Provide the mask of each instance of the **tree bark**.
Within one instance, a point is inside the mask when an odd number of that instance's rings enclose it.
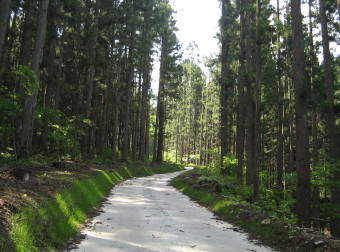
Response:
[[[162,44],[160,66],[159,90],[158,92],[157,107],[158,115],[157,113],[158,119],[158,131],[157,144],[156,163],[162,163],[163,161],[164,141],[164,137],[165,115],[165,85],[164,81],[165,67],[165,61],[165,45],[164,40],[162,40]]]
[[[146,127],[145,144],[145,157],[148,158],[149,158],[150,154],[150,107],[151,107],[150,103],[150,99],[148,99],[147,107],[146,118]],[[150,96],[150,95],[151,94],[147,95]]]
[[[114,98],[114,102],[113,125],[113,129],[112,136],[113,134],[112,145],[112,159],[113,161],[117,161],[118,157],[117,156],[118,136],[119,128],[118,130],[119,124],[119,111],[118,107],[119,107],[120,98],[118,94],[116,94]]]
[[[159,121],[159,107],[157,103],[156,114],[156,120],[154,128],[154,132],[153,147],[153,156],[152,163],[156,163],[157,159],[157,152],[158,144],[157,146],[158,140],[158,131],[159,125],[158,127]]]
[[[9,0],[0,0],[0,7],[1,5],[0,12],[0,61],[1,63],[3,46],[5,39],[6,33],[8,25],[9,16],[10,10],[11,1]]]
[[[284,160],[284,133],[283,128],[284,128],[283,124],[284,120],[284,93],[282,79],[281,51],[280,46],[278,46],[277,51],[277,69],[278,73],[277,77],[278,81],[277,83],[278,101],[278,124],[277,137],[278,141],[277,146],[277,186],[282,189],[283,189],[283,182]],[[279,26],[280,22],[280,12],[279,8],[280,4],[279,0],[277,0],[277,23]],[[280,41],[281,37],[281,35],[278,31],[277,40]]]
[[[24,21],[22,30],[22,34],[21,41],[22,41],[20,50],[19,65],[29,66],[31,58],[30,57],[32,54],[32,48],[34,32],[34,22],[35,10],[34,1],[25,1],[23,8],[25,13],[24,17]],[[19,84],[21,83],[18,83],[16,87],[18,93],[25,95],[25,91],[24,87]],[[18,125],[18,128],[21,128],[21,125]]]
[[[87,68],[87,71],[85,83],[85,90],[86,94],[85,98],[86,103],[85,112],[85,118],[91,120],[93,124],[95,120],[92,120],[93,95],[95,87],[94,79],[96,72],[95,63],[97,55],[97,46],[98,36],[99,30],[98,25],[100,9],[99,10],[100,2],[101,1],[97,1],[95,7],[95,11],[93,19],[94,24],[87,24],[91,30],[89,34],[91,38],[87,40],[88,60],[87,58],[89,64]],[[83,138],[82,147],[82,156],[84,159],[88,158],[89,153],[91,157],[91,153],[93,150],[92,146],[93,144],[91,134],[93,134],[93,126],[86,123],[85,130],[85,134]],[[90,27],[93,26],[92,30]]]
[[[57,34],[56,28],[54,23],[55,19],[55,15],[52,15],[52,18],[50,18],[50,23],[49,27],[50,27],[52,32],[51,36],[49,40],[48,59],[48,63],[47,68],[48,76],[45,89],[44,103],[44,107],[47,108],[51,108],[52,102],[51,104],[53,86],[54,82],[55,75],[54,74],[54,62],[56,55],[56,42],[57,44],[56,37],[56,32]],[[48,120],[45,115],[43,118],[43,124],[41,136],[41,145],[40,147],[43,152],[47,153],[48,151],[48,135],[49,131],[48,126]]]
[[[37,101],[38,91],[38,86],[32,90],[32,95],[26,96],[25,100],[22,124],[22,128],[20,138],[20,149],[27,153],[32,149],[32,142],[34,123],[35,113],[35,109]],[[31,68],[35,74],[37,81],[39,81],[40,73],[40,65],[43,53],[43,49],[45,40],[46,29],[47,17],[47,11],[49,3],[49,0],[42,0],[41,7],[38,21],[38,25],[34,47],[32,57]]]
[[[148,102],[148,94],[150,87],[150,72],[147,54],[145,53],[144,57],[143,68],[143,79],[142,96],[141,107],[142,105],[141,112],[140,135],[139,150],[139,160],[144,160],[145,156],[145,150],[146,146],[145,145],[146,129]]]
[[[126,95],[124,114],[123,127],[123,135],[122,154],[121,161],[123,162],[127,162],[128,158],[129,148],[129,134],[130,114],[131,92],[133,85],[134,66],[133,66],[135,46],[135,39],[136,31],[135,29],[131,32],[130,39],[129,55],[128,62],[128,75],[126,83],[125,95]]]
[[[229,42],[228,31],[230,28],[230,21],[228,17],[230,13],[231,8],[229,0],[223,0],[222,3],[221,31],[222,48],[221,57],[221,80],[220,82],[221,88],[220,105],[221,103],[220,114],[221,126],[220,130],[221,148],[221,163],[223,163],[223,158],[227,155],[228,149],[228,103],[229,79],[230,71],[228,62],[229,54]]]
[[[303,226],[310,227],[311,221],[311,198],[310,167],[309,140],[307,110],[308,103],[307,102],[307,92],[308,88],[305,68],[304,45],[302,27],[301,2],[300,0],[294,0],[291,4],[292,28],[293,63],[293,77],[295,101],[296,131],[296,150],[297,172],[297,199],[296,210],[299,224]]]
[[[252,8],[250,0],[246,0],[245,3],[246,16],[245,19],[246,41],[246,60],[247,64],[246,85],[247,106],[246,127],[246,154],[247,158],[246,163],[246,185],[254,185],[254,155],[255,133],[255,104],[253,94],[253,72],[253,49],[251,43],[252,39],[251,28],[252,12]]]
[[[246,55],[245,38],[246,40],[245,25],[245,19],[244,0],[240,0],[239,6],[240,10],[240,23],[241,27],[240,36],[240,55],[239,59],[240,63],[239,72],[238,98],[237,119],[237,125],[236,148],[236,153],[238,161],[237,170],[237,178],[240,184],[243,180],[244,149],[245,133],[245,106],[244,108],[245,100],[244,88],[245,82],[245,76],[246,70],[245,65]]]
[[[337,137],[336,126],[334,104],[334,90],[333,75],[330,51],[329,46],[329,42],[326,13],[324,0],[319,0],[320,16],[321,27],[322,35],[322,39],[324,62],[324,71],[326,88],[327,108],[327,120],[328,136],[329,152],[330,162],[333,163],[334,167],[336,166],[335,162],[338,161],[339,156],[338,135]],[[340,207],[340,172],[335,169],[333,171],[333,178],[331,192],[331,200],[332,204],[336,207]],[[335,213],[331,218],[330,227],[332,235],[336,237],[340,237],[340,218],[335,216],[340,213]]]
[[[317,126],[318,122],[317,105],[317,96],[316,83],[314,79],[315,72],[314,69],[315,59],[317,63],[317,57],[316,59],[313,37],[312,9],[313,0],[309,0],[309,43],[310,49],[309,58],[309,71],[311,87],[312,103],[311,101],[312,113],[312,166],[315,167],[319,164],[318,143],[318,130]],[[313,228],[320,231],[320,193],[318,185],[314,185],[312,193],[312,217]]]
[[[259,179],[260,171],[261,134],[261,96],[262,74],[262,32],[261,28],[262,26],[261,21],[262,23],[261,16],[261,0],[256,0],[256,92],[255,115],[255,126],[254,137],[255,141],[254,146],[254,181],[253,200],[254,202],[258,201],[259,197],[259,189],[260,183]]]

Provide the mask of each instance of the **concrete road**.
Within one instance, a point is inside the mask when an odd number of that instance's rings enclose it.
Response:
[[[195,251],[199,252],[208,251],[213,252],[232,251],[239,252],[243,251],[264,252],[273,250],[255,244],[247,240],[247,235],[233,231],[233,225],[215,219],[213,214],[188,198],[169,185],[169,180],[180,173],[172,173],[128,180],[114,187],[103,209],[104,212],[93,220],[91,227],[85,230],[86,237],[77,248],[70,251],[86,252],[99,251],[97,252],[132,251],[152,252],[157,251]]]

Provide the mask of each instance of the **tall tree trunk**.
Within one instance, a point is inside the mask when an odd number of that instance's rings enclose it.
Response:
[[[282,79],[281,50],[279,45],[277,49],[277,70],[278,74],[277,77],[278,81],[277,85],[278,85],[277,89],[278,95],[278,121],[277,142],[277,186],[282,189],[283,189],[283,181],[284,159],[284,128],[283,124],[284,120],[284,93]],[[280,22],[280,2],[281,1],[277,0],[277,23],[279,26]],[[279,33],[278,31],[277,40],[278,41],[280,41],[281,37],[280,31]]]
[[[336,163],[334,162],[338,161],[339,156],[338,135],[337,137],[334,104],[334,90],[333,75],[330,51],[329,46],[329,42],[326,13],[324,0],[319,0],[320,16],[321,27],[322,33],[322,39],[324,62],[324,71],[326,87],[327,107],[327,124],[328,134],[329,152],[330,162],[334,163],[333,178],[331,192],[331,201],[336,207],[340,207],[340,172],[335,169]],[[331,234],[336,237],[340,237],[340,218],[335,216],[340,213],[334,213],[334,216],[331,216],[331,222],[330,224]]]
[[[310,227],[311,221],[311,196],[310,169],[309,140],[307,110],[308,103],[307,102],[307,94],[308,88],[305,67],[304,47],[303,40],[302,24],[301,5],[301,0],[295,0],[291,2],[292,30],[293,60],[293,77],[295,101],[296,129],[296,149],[297,171],[297,202],[296,206],[298,221],[302,226]]]
[[[6,33],[8,24],[10,10],[11,0],[0,0],[0,7],[1,5],[0,12],[0,61],[1,63],[2,55],[2,51]]]
[[[246,132],[246,154],[247,158],[246,163],[246,181],[247,185],[254,185],[254,155],[255,133],[255,123],[254,119],[255,111],[255,105],[253,95],[253,49],[251,43],[252,40],[251,35],[252,6],[249,0],[245,0],[246,18],[245,17],[246,26],[245,24],[246,36],[246,49],[247,71],[246,79],[247,103]]]
[[[139,160],[144,160],[145,156],[145,147],[146,125],[147,119],[146,121],[148,106],[148,94],[150,87],[150,71],[149,67],[148,58],[145,54],[144,56],[143,71],[143,86],[142,90],[141,115],[140,134],[139,151]]]
[[[22,37],[21,39],[22,41],[20,50],[19,65],[29,65],[31,59],[30,58],[32,48],[34,31],[34,18],[35,10],[34,1],[25,1],[24,6],[23,5],[25,15],[24,20],[23,26]],[[18,90],[19,93],[24,94],[24,87],[20,86]]]
[[[149,158],[150,154],[150,107],[151,107],[150,103],[150,99],[148,99],[147,107],[146,120],[146,124],[145,145],[145,157],[148,158]],[[149,95],[150,97],[150,94]]]
[[[118,130],[119,124],[119,110],[118,105],[119,107],[120,98],[118,94],[114,96],[114,108],[113,129],[112,136],[113,134],[112,145],[112,159],[113,161],[117,161],[118,157],[117,156],[118,136],[119,128]]]
[[[312,9],[313,0],[309,0],[309,43],[310,49],[309,58],[309,71],[311,88],[312,102],[311,106],[312,108],[312,166],[315,167],[319,164],[318,144],[318,131],[317,126],[318,122],[317,107],[317,96],[316,83],[314,80],[314,66],[316,58],[313,37]],[[312,195],[312,209],[313,225],[314,229],[319,230],[320,228],[320,193],[318,185],[314,185]]]
[[[74,100],[73,107],[73,112],[75,115],[74,125],[73,138],[72,155],[72,159],[75,160],[76,160],[77,156],[78,142],[78,133],[80,125],[80,109],[79,109],[81,101],[81,95],[82,97],[81,90],[81,83],[83,83],[84,77],[85,79],[84,74],[79,74],[78,77],[79,78],[77,82],[78,82],[78,86],[74,93],[73,102]]]
[[[158,127],[159,121],[159,107],[157,103],[156,114],[156,120],[154,128],[154,132],[153,147],[153,156],[152,163],[156,163],[157,161],[157,152],[158,144],[157,146],[158,140],[158,131],[159,125]]]
[[[32,149],[32,141],[34,124],[35,112],[35,107],[37,102],[38,92],[38,87],[36,87],[32,90],[32,94],[26,96],[25,100],[22,124],[22,128],[20,136],[20,149],[27,153]],[[49,0],[43,0],[41,4],[40,14],[39,15],[38,24],[35,42],[32,57],[31,68],[35,74],[37,81],[39,81],[40,73],[40,63],[42,58],[45,39],[47,18],[47,11],[49,3]]]
[[[20,65],[28,66],[30,63],[30,59],[33,41],[34,29],[34,12],[33,1],[26,1],[23,6],[24,16],[24,20],[22,29],[21,42],[20,53],[18,63]],[[23,114],[14,117],[14,122],[15,134],[14,145],[20,148],[20,139],[22,127],[22,123],[24,122],[22,118]],[[24,96],[25,94],[25,88],[21,85],[19,80],[15,85],[15,91]],[[7,42],[10,44],[14,44],[14,38],[10,38]],[[5,61],[9,56],[8,52],[2,56]],[[12,22],[14,27],[16,24],[16,14]],[[0,79],[1,77],[1,71],[0,73]],[[21,105],[24,106],[24,104]]]
[[[162,47],[160,65],[159,89],[158,94],[157,104],[158,118],[158,129],[157,146],[156,163],[162,163],[163,161],[164,141],[164,137],[165,115],[165,85],[164,81],[165,67],[165,61],[164,63],[165,57],[165,48],[164,41],[162,41]]]
[[[204,123],[205,105],[204,107],[205,101],[204,92],[204,88],[202,88],[202,92],[201,94],[202,100],[201,111],[201,123],[200,128],[201,128],[199,140],[199,165],[202,166],[204,158],[203,153],[204,131]],[[179,126],[178,126],[177,125],[176,139],[178,139],[179,130]],[[176,143],[176,164],[177,162],[177,141]],[[177,124],[179,125],[179,117],[178,118],[178,122]]]
[[[221,144],[221,163],[223,162],[223,158],[227,155],[228,149],[228,99],[229,79],[230,71],[228,62],[229,56],[229,42],[228,31],[230,28],[230,21],[228,17],[230,14],[231,8],[229,0],[223,0],[222,3],[221,29],[222,50],[221,57],[221,91],[220,102],[221,106],[220,110],[221,122],[220,134]]]
[[[117,153],[119,142],[118,133],[119,135],[119,124],[120,126],[119,117],[119,107],[120,101],[119,90],[119,86],[121,81],[122,69],[121,65],[121,61],[118,61],[117,72],[117,77],[114,88],[113,95],[114,96],[113,103],[114,101],[113,106],[114,111],[113,116],[112,145],[112,158],[113,162],[118,160]],[[121,45],[119,50],[120,59],[122,56],[122,46]]]
[[[246,51],[245,42],[246,36],[245,25],[246,27],[245,20],[245,11],[244,0],[240,0],[239,6],[240,10],[240,22],[241,26],[240,37],[240,55],[239,59],[240,63],[239,72],[238,98],[237,119],[237,125],[236,148],[236,153],[238,161],[237,170],[237,178],[240,184],[243,180],[244,149],[245,133],[245,126],[244,128],[245,120],[245,96],[244,92],[245,78],[246,67],[245,69]]]
[[[59,50],[58,61],[56,73],[56,79],[60,79],[62,74],[64,57],[65,51],[65,42],[68,38],[69,37],[65,35],[68,34],[64,31],[62,36],[61,37],[61,47]],[[56,83],[54,99],[53,108],[55,111],[59,109],[60,97],[60,93],[61,88],[59,84]],[[64,29],[65,31],[65,26]]]
[[[85,87],[86,93],[86,99],[85,118],[93,121],[92,119],[93,95],[93,91],[95,87],[94,79],[96,71],[95,66],[95,62],[97,54],[96,50],[99,30],[98,25],[99,14],[100,10],[99,7],[100,1],[97,1],[95,8],[93,29],[90,33],[91,37],[88,41],[87,49],[88,51],[88,59],[89,63],[87,71]],[[86,124],[85,130],[85,134],[83,138],[82,147],[83,148],[82,155],[84,159],[88,158],[88,154],[93,151],[92,145],[93,145],[91,136],[93,129],[93,125]]]
[[[133,64],[134,60],[135,42],[136,38],[136,31],[135,29],[131,32],[130,39],[129,55],[128,62],[128,77],[127,77],[125,93],[126,96],[124,112],[123,129],[123,135],[122,154],[121,161],[125,163],[128,159],[129,147],[129,134],[130,114],[131,92],[133,86],[134,66]]]
[[[296,171],[296,151],[295,149],[296,143],[294,135],[295,135],[294,120],[294,111],[293,105],[290,105],[289,108],[289,154],[289,165],[287,171],[287,173],[291,173],[295,171]],[[288,86],[289,90],[289,100],[292,101],[293,99],[293,89],[292,84],[289,80]]]
[[[108,147],[108,142],[109,142],[108,138],[109,134],[109,121],[110,115],[112,115],[110,108],[110,102],[112,98],[112,89],[113,89],[111,81],[107,76],[105,80],[106,87],[103,92],[104,92],[101,104],[102,108],[103,107],[100,118],[101,122],[101,127],[98,132],[100,140],[99,142],[98,149],[98,154],[102,156],[105,152],[105,151]],[[109,70],[105,70],[110,74],[111,72],[112,64],[110,64]]]
[[[253,201],[256,202],[259,198],[259,189],[260,183],[259,179],[260,171],[260,163],[261,141],[261,94],[262,72],[262,31],[261,26],[262,28],[261,5],[261,0],[256,0],[256,93],[255,116],[255,126],[254,137],[255,141],[254,146],[254,180]]]
[[[142,60],[139,60],[138,84],[134,89],[134,93],[133,97],[135,98],[133,103],[137,105],[132,106],[133,112],[131,115],[132,122],[133,122],[131,126],[132,141],[131,148],[132,160],[136,160],[137,158],[137,153],[140,140],[140,124],[141,104],[142,83],[142,71],[139,69],[142,69]]]
[[[52,32],[51,37],[49,40],[48,60],[47,67],[48,77],[46,83],[44,101],[44,107],[47,108],[51,108],[52,102],[51,104],[53,86],[55,77],[54,74],[54,62],[56,55],[56,28],[54,23],[55,19],[55,15],[53,15],[49,26],[50,27]],[[47,153],[48,149],[48,124],[49,122],[45,115],[43,117],[43,124],[41,136],[41,147],[40,145],[41,150]]]

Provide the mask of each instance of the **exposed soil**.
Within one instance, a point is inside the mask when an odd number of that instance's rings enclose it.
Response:
[[[250,205],[244,204],[237,204],[232,207],[239,212],[234,218],[226,218],[217,212],[214,213],[221,219],[229,222],[237,226],[244,226],[244,229],[239,228],[239,232],[243,230],[250,234],[250,238],[259,241],[264,244],[275,247],[279,251],[304,251],[308,252],[315,251],[336,252],[340,252],[340,240],[325,234],[306,228],[301,228],[294,224],[282,222],[262,212],[258,209]],[[194,171],[187,172],[181,175],[181,180],[187,184],[193,186],[199,190],[203,190],[215,195],[218,199],[220,196],[220,188],[213,183],[204,183],[200,182],[200,175]],[[255,234],[243,223],[247,223],[251,223],[255,222],[261,226],[265,226],[272,230],[273,234],[272,239],[268,239],[263,236]],[[209,210],[213,211],[215,210],[211,209]]]

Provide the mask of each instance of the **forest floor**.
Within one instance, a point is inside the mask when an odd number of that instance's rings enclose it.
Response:
[[[258,241],[261,243],[274,248],[278,251],[286,251],[288,252],[299,251],[313,252],[311,251],[334,252],[340,252],[340,240],[333,237],[311,229],[298,227],[297,225],[290,223],[280,221],[273,217],[267,215],[257,208],[249,204],[237,203],[239,204],[231,204],[228,209],[229,212],[233,212],[236,214],[225,213],[218,211],[212,202],[228,202],[226,198],[222,197],[216,190],[213,184],[205,183],[200,178],[200,174],[194,170],[184,173],[176,178],[181,181],[185,188],[189,188],[188,193],[184,189],[184,193],[189,195],[193,199],[213,212],[220,219],[239,227],[235,229],[239,232],[245,232],[250,234],[250,238]],[[215,199],[206,201],[200,199],[200,197],[205,197],[202,192],[206,192]],[[193,194],[190,188],[194,190]]]

